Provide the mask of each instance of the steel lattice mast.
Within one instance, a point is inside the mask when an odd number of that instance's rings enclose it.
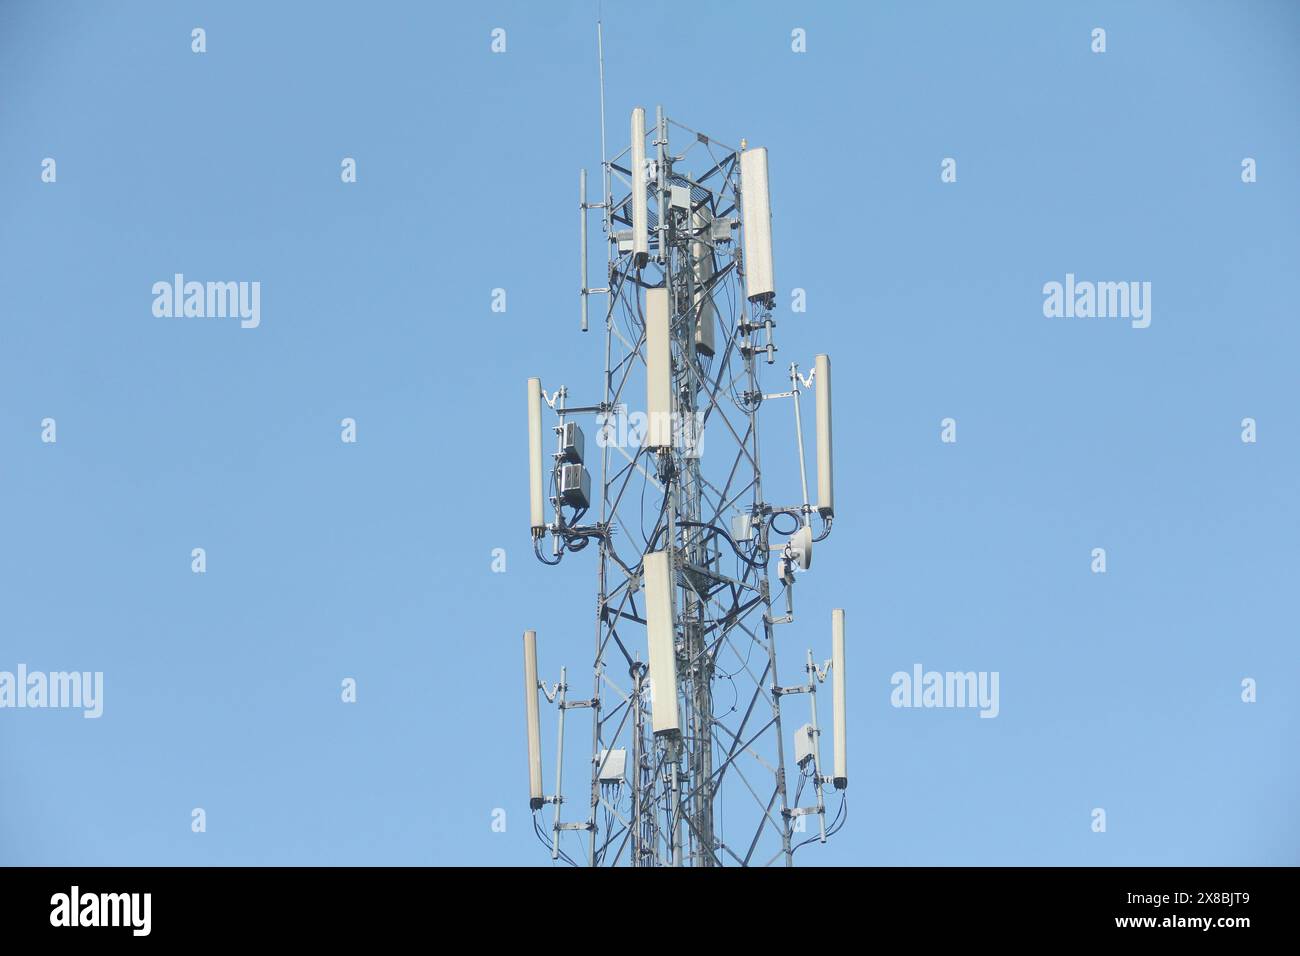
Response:
[[[592,697],[574,700],[564,670],[554,686],[538,680],[535,634],[524,634],[532,809],[553,805],[548,836],[539,818],[534,824],[555,858],[596,865],[789,865],[799,843],[828,836],[842,821],[827,821],[823,785],[845,788],[843,611],[834,612],[834,659],[819,668],[809,650],[802,685],[782,686],[777,665],[777,630],[792,621],[795,571],[809,567],[813,542],[829,534],[834,509],[830,467],[829,361],[822,355],[807,378],[791,363],[786,391],[764,395],[759,374],[775,357],[766,150],[736,149],[667,118],[660,107],[650,130],[639,107],[632,113],[630,147],[603,162],[603,200],[587,203],[585,170],[581,175],[582,328],[588,327],[588,296],[605,296],[605,368],[599,403],[570,406],[565,386],[546,394],[537,378],[529,381],[532,534],[538,559],[554,564],[594,543],[597,587]],[[766,400],[793,399],[803,497],[797,505],[774,504],[765,497],[759,449],[759,413]],[[580,708],[592,715],[590,790],[585,815],[563,793],[565,715]],[[802,444],[801,391],[817,386],[818,502],[810,504]],[[559,710],[555,793],[542,790],[538,688]],[[835,772],[822,773],[815,694],[832,669],[835,683]],[[609,250],[606,287],[587,288],[587,224],[590,210],[598,210]],[[811,719],[795,733],[795,774],[788,779],[782,699],[809,693]],[[593,415],[600,479],[592,496],[581,419]],[[557,450],[544,465],[542,411],[546,404],[556,413]],[[777,561],[776,596],[768,567]],[[818,833],[804,837],[811,814]]]

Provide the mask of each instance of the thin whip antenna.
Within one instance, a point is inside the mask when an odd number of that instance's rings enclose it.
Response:
[[[606,142],[605,109],[605,83],[603,53],[603,32],[599,2],[597,28],[600,92],[601,148],[602,158],[602,167],[607,162]]]

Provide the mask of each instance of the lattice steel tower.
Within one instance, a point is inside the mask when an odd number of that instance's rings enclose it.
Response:
[[[531,529],[536,556],[550,565],[592,546],[597,585],[593,686],[589,697],[576,696],[564,669],[554,685],[538,679],[536,634],[525,631],[525,692],[533,825],[555,859],[592,865],[790,865],[799,845],[826,838],[845,823],[843,793],[832,815],[826,808],[825,788],[846,788],[844,615],[832,611],[832,657],[819,666],[810,649],[800,666],[802,682],[782,686],[777,661],[778,630],[793,621],[795,573],[809,569],[814,543],[829,535],[834,514],[829,359],[820,354],[807,377],[791,362],[777,393],[763,393],[759,371],[775,363],[774,284],[766,150],[728,147],[657,112],[652,127],[639,107],[631,114],[629,146],[602,163],[603,200],[588,203],[586,170],[581,172],[581,328],[587,330],[589,297],[605,296],[605,368],[598,402],[570,405],[567,386],[547,393],[537,378],[528,381]],[[774,503],[764,485],[759,452],[759,413],[783,406],[777,399],[791,400],[803,497],[794,504]],[[583,798],[563,795],[565,717],[582,709],[592,718],[590,774]],[[546,794],[542,778],[540,708],[541,696],[558,708],[555,792]],[[799,396],[810,387],[816,392],[817,497],[810,502]],[[834,770],[823,772],[815,693],[828,676],[833,688]],[[588,288],[588,221],[596,210],[609,252],[605,287]],[[807,693],[809,717],[787,738],[783,702]],[[554,411],[555,451],[545,449],[545,407]],[[581,424],[585,417],[596,441],[589,447]]]

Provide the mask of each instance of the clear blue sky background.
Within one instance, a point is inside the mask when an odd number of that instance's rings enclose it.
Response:
[[[0,864],[549,864],[528,823],[518,634],[537,627],[548,680],[564,662],[586,685],[595,566],[589,552],[552,571],[536,564],[528,549],[523,382],[529,374],[596,399],[602,339],[577,333],[576,175],[600,161],[593,4],[15,3],[0,6],[0,666],[104,671],[105,714],[0,710]],[[1296,620],[1300,544],[1297,302],[1300,8],[1290,3],[665,3],[605,3],[610,141],[621,147],[631,106],[658,104],[697,129],[771,148],[782,357],[835,359],[839,521],[800,588],[800,632],[786,639],[785,682],[795,683],[803,645],[829,654],[829,608],[849,609],[851,690],[850,823],[830,846],[800,851],[802,864],[1295,864],[1300,858]],[[262,326],[153,317],[151,285],[179,271],[194,279],[262,281]],[[891,708],[889,676],[912,667],[1001,672],[1001,716]],[[1044,318],[1041,286],[1065,276],[1153,282],[1153,323]],[[341,157],[357,158],[359,183],[340,183]],[[807,289],[808,313],[789,315],[791,288]],[[940,444],[939,420],[958,420],[958,444]],[[340,704],[340,680],[357,678],[359,703]],[[1108,574],[1089,573],[1092,548],[1108,549]],[[340,442],[339,419],[358,420],[358,444]],[[940,184],[939,162],[957,158],[958,183]],[[207,548],[208,573],[190,573],[191,548]],[[192,27],[207,28],[208,53],[190,53]],[[1258,444],[1240,442],[1244,416],[1258,419]],[[1258,704],[1240,702],[1242,678],[1258,680]],[[45,416],[58,419],[58,444],[39,441]],[[794,476],[773,461],[772,477],[794,497]],[[38,179],[45,156],[58,160],[57,185]],[[1089,52],[1094,26],[1108,30],[1108,52]],[[507,313],[490,312],[492,288],[508,289]],[[1258,183],[1240,182],[1244,156],[1258,160]],[[807,29],[807,54],[790,52],[792,28]],[[491,573],[492,548],[507,548],[508,572]],[[507,29],[508,53],[488,51],[496,26]],[[208,832],[191,833],[191,808],[207,810]],[[1107,809],[1108,832],[1091,832],[1091,808]],[[506,833],[490,829],[495,807],[508,810]]]

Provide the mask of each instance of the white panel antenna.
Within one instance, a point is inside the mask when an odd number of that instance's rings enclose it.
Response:
[[[669,448],[673,445],[671,329],[667,290],[663,288],[646,289],[645,303],[647,400],[647,433],[646,446],[653,448]]]
[[[670,552],[658,551],[644,555],[644,583],[651,692],[652,725],[655,735],[680,731],[676,659],[672,565]]]
[[[816,393],[816,443],[817,455],[818,511],[825,518],[831,518],[834,512],[831,385],[831,372],[829,356],[820,353],[815,360],[814,380]]]
[[[695,347],[699,353],[711,357],[715,354],[715,338],[716,312],[708,286],[714,275],[713,249],[710,242],[702,238],[692,242],[693,276],[695,287],[696,328],[695,337]],[[707,237],[711,232],[712,219],[705,207],[692,213],[692,226],[699,235]]]
[[[537,659],[536,634],[534,630],[526,630],[523,636],[525,668],[525,704],[527,731],[530,790],[530,809],[537,810],[544,805],[540,743],[539,689]]]
[[[634,262],[638,267],[643,266],[648,258],[646,172],[645,137],[645,109],[637,106],[631,113],[631,162],[630,166],[632,209],[632,250]]]
[[[542,534],[546,525],[544,510],[545,491],[543,473],[542,392],[540,378],[529,378],[528,384],[530,512],[531,531],[535,538]]]
[[[833,648],[832,653],[833,697],[834,759],[833,786],[841,791],[847,787],[847,747],[845,645],[845,610],[833,609]]]
[[[741,182],[744,230],[744,263],[747,299],[769,305],[775,297],[767,152],[766,148],[760,147],[741,152]]]

